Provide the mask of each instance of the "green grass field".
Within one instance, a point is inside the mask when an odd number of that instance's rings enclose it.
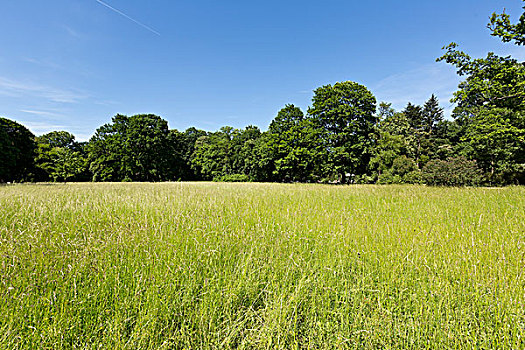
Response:
[[[169,183],[161,184],[88,184],[0,186],[0,349],[59,349],[63,348],[110,349],[352,349],[525,348],[525,188],[432,188],[412,186],[347,186],[196,183]]]

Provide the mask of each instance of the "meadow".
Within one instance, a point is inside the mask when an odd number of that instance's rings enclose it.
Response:
[[[0,186],[0,349],[232,349],[376,349],[525,348],[525,187],[493,188],[436,188],[420,186],[356,186],[202,183],[126,183],[104,184],[78,184],[20,185]]]

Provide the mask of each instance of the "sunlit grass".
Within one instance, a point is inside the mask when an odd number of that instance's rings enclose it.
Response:
[[[525,188],[478,189],[451,189],[410,186],[355,186],[193,183],[168,183],[164,184],[101,184],[23,185],[0,187],[0,348],[62,348],[195,349],[252,348],[284,349],[305,348],[500,348],[525,348]]]

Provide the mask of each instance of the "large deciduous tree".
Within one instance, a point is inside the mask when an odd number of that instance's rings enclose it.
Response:
[[[308,112],[316,123],[322,128],[326,142],[329,167],[332,171],[340,175],[340,182],[346,182],[346,174],[364,174],[371,155],[373,140],[374,127],[378,120],[375,114],[376,106],[376,100],[372,93],[364,86],[354,82],[348,81],[337,83],[333,85],[325,85],[315,90],[312,105]]]
[[[489,51],[486,58],[473,59],[467,54],[457,49],[457,44],[453,43],[444,48],[447,52],[437,61],[444,61],[455,66],[459,75],[466,77],[465,81],[460,83],[459,90],[455,93],[452,101],[458,103],[452,115],[464,126],[462,141],[468,146],[470,158],[480,157],[480,164],[489,175],[489,181],[494,182],[504,182],[525,183],[525,143],[522,138],[525,133],[525,63],[509,57],[501,57]],[[493,14],[489,26],[494,36],[500,37],[502,41],[509,42],[513,41],[518,45],[524,45],[525,25],[525,12],[517,24],[511,24],[508,14]]]
[[[35,161],[38,172],[38,176],[39,180],[67,181],[72,180],[87,180],[89,176],[87,156],[84,145],[75,141],[75,136],[69,132],[63,131],[53,131],[36,138],[37,148]]]
[[[112,123],[106,124],[99,128],[89,143],[89,152],[90,168],[96,181],[158,181],[170,179],[174,176],[170,173],[170,167],[173,163],[173,153],[170,149],[168,123],[159,116],[149,114],[129,116],[117,115],[112,119]]]
[[[298,181],[303,182],[320,180],[323,174],[323,166],[325,162],[325,155],[321,130],[312,118],[307,116],[297,107],[290,103],[280,110],[275,118],[271,123],[267,134],[265,138],[264,150],[267,158],[271,159],[272,165],[271,177],[274,181],[285,182]]]
[[[0,118],[0,182],[18,181],[30,179],[33,175],[34,167],[34,155],[36,147],[33,134],[24,126],[12,120],[4,118]]]
[[[491,52],[484,58],[473,59],[467,54],[457,49],[457,44],[453,43],[444,48],[447,52],[437,61],[444,61],[455,66],[459,75],[467,78],[459,84],[459,89],[454,95],[453,102],[457,103],[457,107],[454,112],[455,116],[468,118],[474,116],[480,109],[495,108],[507,108],[516,111],[523,111],[525,107],[525,64],[510,57],[501,57]]]

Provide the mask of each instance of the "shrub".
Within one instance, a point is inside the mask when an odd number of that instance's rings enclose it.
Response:
[[[375,182],[373,176],[370,176],[365,174],[363,175],[356,175],[353,181],[354,184],[370,184]]]
[[[435,160],[429,161],[423,169],[422,174],[423,180],[427,185],[448,186],[476,186],[481,184],[484,179],[483,174],[477,165],[476,161],[471,161],[463,157],[457,157],[455,158],[449,158],[445,161],[441,160]]]
[[[378,177],[377,184],[398,184],[402,183],[402,177],[396,174],[394,175],[389,171],[385,171]]]
[[[391,169],[385,171],[380,175],[378,176],[377,183],[380,184],[405,184],[403,183],[413,184],[422,183],[421,175],[414,160],[403,155],[394,159]]]
[[[394,159],[392,167],[392,173],[398,175],[402,177],[407,174],[409,173],[417,170],[417,166],[415,162],[412,158],[409,158],[404,155],[403,155]]]
[[[420,171],[416,170],[414,170],[407,173],[403,176],[403,183],[412,184],[421,184],[423,181],[422,175]]]
[[[225,175],[217,177],[216,177],[212,180],[215,182],[251,182],[251,178],[247,175],[243,174],[232,174],[230,175]]]

